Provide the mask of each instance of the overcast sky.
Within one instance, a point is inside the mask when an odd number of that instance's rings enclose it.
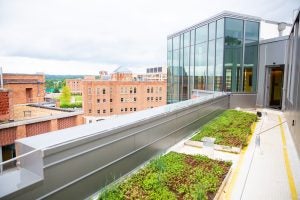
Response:
[[[167,35],[194,24],[220,12],[226,10],[257,16],[271,20],[292,22],[293,10],[300,7],[299,0],[248,0],[242,1],[226,0],[104,0],[5,0],[0,0],[0,64],[4,72],[25,73],[43,72],[49,74],[97,74],[99,70],[113,71],[117,66],[133,67],[138,70],[148,66],[160,66],[166,64],[166,41]]]

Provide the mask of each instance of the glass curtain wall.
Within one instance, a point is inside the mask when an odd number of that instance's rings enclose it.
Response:
[[[192,89],[205,90],[240,92],[255,92],[256,90],[258,55],[259,31],[259,23],[255,22],[231,18],[222,18],[207,24],[187,31],[168,40],[168,90],[167,94],[169,103],[190,99]]]
[[[206,87],[207,75],[207,49],[208,41],[207,43],[208,37],[208,24],[203,26],[196,29],[196,37],[195,42],[196,40],[195,49],[195,70],[194,83],[195,83],[194,87],[195,89],[204,90],[208,87]]]
[[[243,27],[244,25],[243,20],[229,18],[225,18],[225,37],[224,54],[225,58],[224,60],[225,80],[225,86],[224,90],[227,91],[237,92],[238,91],[242,91],[241,87],[242,85],[242,73],[243,47],[243,38],[244,34]]]
[[[257,71],[258,57],[258,53],[259,33],[259,23],[255,22],[247,21],[245,21],[245,45],[244,58],[243,79],[243,91],[246,92],[255,92],[256,90]]]

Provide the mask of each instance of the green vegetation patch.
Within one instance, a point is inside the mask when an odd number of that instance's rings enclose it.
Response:
[[[219,161],[210,159],[204,156],[198,155],[195,156],[171,152],[154,160],[137,172],[122,182],[113,185],[105,189],[100,195],[98,199],[100,200],[113,199],[115,200],[120,199],[166,199],[170,200],[177,199],[213,199],[227,174],[230,168],[231,164],[230,162]]]
[[[195,141],[200,141],[204,137],[211,137],[216,138],[215,144],[230,146],[241,147],[247,146],[247,139],[251,132],[251,126],[253,122],[257,121],[257,115],[245,112],[233,110],[227,110],[218,117],[213,120],[207,124],[200,130],[198,134],[191,139]]]

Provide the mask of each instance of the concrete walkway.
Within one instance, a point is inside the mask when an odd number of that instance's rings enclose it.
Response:
[[[285,120],[281,112],[270,110],[264,110],[266,113],[265,118],[256,123],[256,128],[248,148],[244,149],[240,155],[214,151],[213,155],[209,156],[215,159],[231,160],[233,164],[233,171],[222,194],[221,199],[228,199],[271,200],[275,200],[300,199],[300,162],[288,128],[286,123],[284,123],[280,126],[275,126],[285,121]],[[207,153],[202,149],[179,144],[179,145],[172,150],[184,153],[195,154],[202,154],[207,155]],[[256,133],[270,129],[260,135],[260,145],[256,144]]]

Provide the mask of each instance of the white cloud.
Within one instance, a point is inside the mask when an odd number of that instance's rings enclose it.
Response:
[[[239,1],[229,0],[225,1],[219,0],[207,0],[203,1],[195,0],[184,1],[176,0],[166,0],[162,1],[156,0],[111,0],[107,1],[103,0],[46,0],[42,1],[36,0],[0,0],[0,57],[0,65],[4,66],[8,63],[15,63],[10,69],[23,70],[24,59],[33,59],[35,64],[40,61],[40,66],[49,66],[60,65],[59,70],[65,64],[72,62],[79,63],[78,66],[91,66],[94,70],[99,66],[115,66],[119,65],[130,66],[166,65],[166,39],[167,35],[205,19],[224,10],[229,10],[275,20],[284,21],[290,20],[292,16],[292,10],[299,6],[297,0],[286,1],[282,0],[251,0]],[[33,67],[28,64],[28,68],[53,74],[62,72],[53,67],[50,69]]]

